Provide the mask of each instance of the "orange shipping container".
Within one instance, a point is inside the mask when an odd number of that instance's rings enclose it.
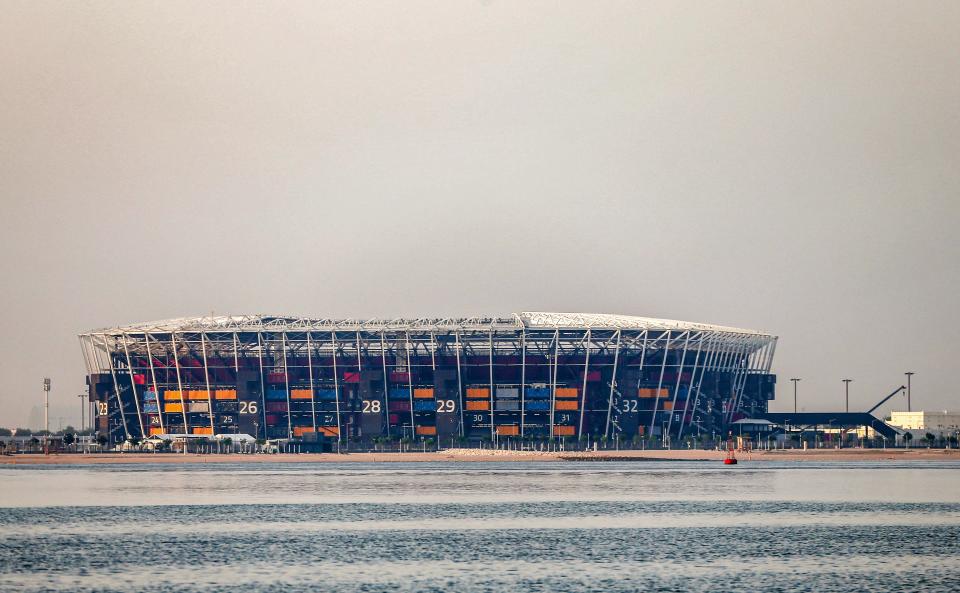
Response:
[[[151,427],[149,431],[149,433],[151,436],[155,435],[164,434],[164,430],[162,428],[158,427]]]
[[[231,390],[215,390],[215,400],[237,400],[237,395],[236,390],[229,389]]]
[[[192,434],[205,435],[212,435],[214,430],[210,427],[192,427]]]
[[[503,436],[514,436],[519,435],[519,426],[515,425],[502,425],[496,427],[496,434]]]
[[[416,435],[437,435],[437,430],[435,426],[416,426]]]
[[[314,432],[314,429],[311,427],[293,427],[293,435],[296,437],[301,437],[308,433]]]
[[[468,400],[466,403],[466,410],[471,411],[478,411],[489,410],[489,401],[483,400]]]
[[[673,402],[669,401],[664,401],[663,404],[663,409],[666,410],[673,410]]]
[[[308,400],[312,399],[312,391],[309,389],[291,389],[290,394],[290,400]]]
[[[577,398],[578,394],[577,388],[556,388],[556,398]]]
[[[204,390],[191,390],[187,392],[187,399],[193,401],[201,400],[205,401],[209,399],[208,391]]]
[[[176,403],[170,402],[164,404],[164,412],[170,413],[174,412],[178,413],[183,412],[183,404],[178,402]]]
[[[489,398],[490,392],[488,388],[467,388],[466,392],[467,398],[474,399]]]
[[[553,432],[554,436],[575,436],[575,426],[554,426]]]
[[[176,390],[169,390],[164,393],[164,401],[180,401],[181,397],[180,391]]]
[[[578,404],[579,402],[575,400],[557,400],[555,403],[555,410],[578,410],[579,408]]]
[[[319,427],[319,433],[325,436],[339,436],[339,427],[332,426],[334,427]]]
[[[414,388],[414,398],[421,399],[434,399],[434,388]]]

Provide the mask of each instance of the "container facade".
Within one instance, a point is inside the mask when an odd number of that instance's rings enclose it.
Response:
[[[315,433],[333,439],[369,440],[378,437],[494,439],[508,437],[637,439],[651,436],[680,438],[706,433],[722,434],[729,423],[749,414],[766,412],[774,393],[775,377],[769,373],[776,342],[775,336],[747,330],[633,317],[522,313],[512,317],[375,321],[364,322],[266,317],[219,317],[178,320],[95,331],[79,336],[88,369],[89,399],[97,403],[97,428],[113,442],[153,434],[248,434],[263,438],[301,438]]]

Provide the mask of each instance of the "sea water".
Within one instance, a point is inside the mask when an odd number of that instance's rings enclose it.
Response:
[[[509,591],[960,591],[960,464],[949,462],[889,462],[745,463],[731,468],[716,462],[543,462],[143,464],[3,467],[0,471],[0,591],[236,592]]]

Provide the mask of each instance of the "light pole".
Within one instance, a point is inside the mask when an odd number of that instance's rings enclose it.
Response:
[[[845,411],[849,414],[849,384],[854,380],[850,379],[841,379],[845,384],[845,388],[846,402]]]
[[[51,382],[50,379],[45,377],[43,380],[43,387],[45,400],[44,409],[44,417],[45,431],[43,444],[44,452],[45,454],[49,454],[48,444],[49,432],[49,394],[51,386]]]
[[[916,373],[908,371],[904,373],[907,377],[907,396],[908,412],[912,411],[911,410],[911,377]]]
[[[797,384],[802,378],[792,378],[789,380],[793,382],[794,392],[794,413],[797,414]]]
[[[82,393],[77,395],[81,402],[81,419],[80,428],[76,436],[78,440],[83,438],[83,434],[85,431],[85,411],[86,403],[84,399],[87,395]]]

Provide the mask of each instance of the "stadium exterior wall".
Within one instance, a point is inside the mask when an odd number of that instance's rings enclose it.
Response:
[[[416,439],[579,438],[585,436],[626,440],[665,435],[678,439],[704,432],[718,434],[746,414],[764,413],[775,392],[775,376],[769,373],[778,338],[762,332],[704,324],[618,315],[553,313],[522,313],[500,318],[412,319],[353,321],[264,316],[208,317],[169,320],[87,332],[79,336],[87,369],[90,401],[95,403],[97,429],[114,443],[155,434],[251,434],[263,438],[362,440],[404,437]]]

